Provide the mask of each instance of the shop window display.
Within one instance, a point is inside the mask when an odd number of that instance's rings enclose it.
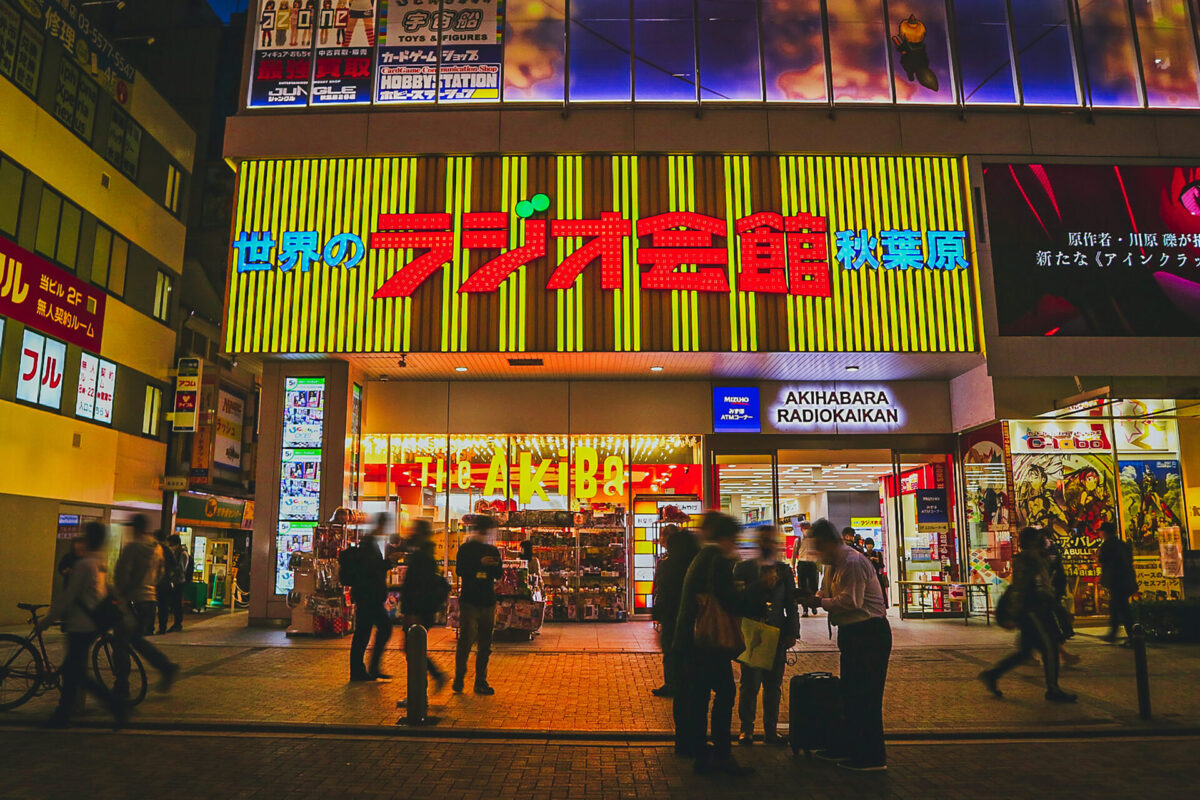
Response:
[[[1007,463],[1003,443],[1003,426],[999,423],[962,435],[962,463],[965,497],[967,581],[987,585],[993,607],[1011,579],[1013,547],[1009,513],[1012,495],[1007,478]]]

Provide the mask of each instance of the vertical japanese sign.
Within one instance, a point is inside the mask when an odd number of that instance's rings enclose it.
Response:
[[[75,410],[76,416],[105,424],[111,424],[116,370],[116,365],[87,352],[81,355]]]
[[[250,20],[255,29],[254,48],[248,103],[250,107],[301,106],[307,104],[312,71],[314,28],[316,21],[316,0],[257,0],[258,15]]]
[[[245,403],[241,397],[222,389],[218,393],[218,397],[214,428],[214,461],[216,465],[232,471],[240,472],[242,464],[242,435]]]
[[[95,398],[94,420],[109,425],[112,421],[117,369],[116,364],[99,358]]]
[[[437,87],[437,100],[445,102],[499,101],[502,58],[501,34],[503,19],[499,0],[384,0],[383,11],[380,17],[381,44],[378,55],[379,85],[375,100],[381,103],[434,102]]]
[[[65,340],[84,349],[99,351],[101,343],[106,296],[103,291],[82,281],[7,240],[0,237],[0,314]]]
[[[176,387],[173,406],[172,429],[177,432],[194,432],[196,428],[199,398],[202,376],[202,361],[197,358],[180,358],[177,363]]]
[[[66,347],[65,343],[43,336],[27,327],[23,337],[16,397],[24,401],[56,409],[60,407],[64,374]]]
[[[321,4],[316,14],[317,26],[317,40],[310,100],[313,105],[363,104],[371,102],[376,30],[375,26],[376,0],[337,0],[336,7],[334,0],[315,0]]]

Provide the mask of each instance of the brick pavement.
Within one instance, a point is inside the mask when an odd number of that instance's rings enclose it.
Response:
[[[1088,798],[1181,797],[1189,795],[1199,740],[1185,737],[979,742],[908,742],[890,745],[887,773],[853,774],[824,763],[793,759],[787,751],[757,747],[737,750],[738,758],[758,771],[750,778],[698,777],[666,747],[640,744],[486,740],[468,741],[372,737],[138,733],[134,732],[0,730],[0,797],[18,799],[165,797],[269,798],[387,797],[450,800],[737,800],[766,797],[805,800],[857,797],[962,799],[1083,797]]]
[[[399,650],[392,651],[387,662],[397,681],[385,685],[346,684],[348,640],[287,639],[279,632],[247,629],[237,617],[192,625],[188,633],[155,639],[185,670],[171,696],[152,695],[136,710],[135,721],[171,726],[269,724],[309,726],[392,725],[399,716],[394,703],[404,695],[404,663]],[[895,623],[898,646],[893,655],[885,704],[887,731],[892,735],[952,734],[972,731],[1099,730],[1141,725],[1136,718],[1132,657],[1128,650],[1102,645],[1092,637],[1082,636],[1071,646],[1085,658],[1081,668],[1064,671],[1062,685],[1081,694],[1081,702],[1065,707],[1043,701],[1039,667],[1021,667],[1005,683],[1006,699],[997,701],[984,694],[974,675],[1002,654],[1013,636],[998,629],[943,622]],[[431,697],[431,713],[441,716],[443,729],[539,732],[573,731],[665,735],[671,728],[669,703],[649,694],[661,678],[659,656],[649,651],[652,635],[644,625],[559,627],[532,643],[499,644],[492,658],[491,680],[498,694],[490,698],[444,692]],[[1157,726],[1200,726],[1200,646],[1154,646],[1149,654]],[[788,673],[837,668],[837,652],[825,636],[823,620],[808,620],[803,648]],[[55,698],[48,695],[0,717],[3,723],[28,723],[47,716]],[[433,632],[433,658],[449,669],[453,641],[446,631]],[[616,649],[558,651],[595,637]]]

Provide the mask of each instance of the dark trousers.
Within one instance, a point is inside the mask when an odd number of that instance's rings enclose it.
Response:
[[[429,656],[427,651],[426,656],[426,669],[429,675],[436,680],[442,680],[445,674]],[[432,628],[435,622],[436,615],[432,613],[419,615],[417,619],[420,625],[428,631]],[[407,651],[407,632],[412,618],[410,617],[409,625],[402,626],[406,636],[406,653]]]
[[[137,622],[137,628],[140,636],[146,636],[153,635],[154,631],[155,620],[158,604],[156,601],[134,601],[132,605],[134,616]]]
[[[118,702],[115,695],[92,677],[87,668],[87,660],[92,646],[98,635],[95,631],[88,633],[67,633],[67,648],[61,668],[62,687],[58,705],[53,715],[56,720],[64,722],[69,718],[71,712],[76,706],[80,689],[86,690],[102,701],[111,710],[117,709]]]
[[[460,625],[456,650],[455,683],[462,683],[465,679],[468,659],[472,646],[476,646],[475,681],[476,686],[486,685],[495,618],[495,604],[479,605],[460,601],[459,607]]]
[[[165,632],[167,628],[167,622],[169,615],[174,614],[174,625],[181,626],[182,622],[182,609],[183,589],[182,585],[174,585],[168,582],[157,586],[157,612],[158,630],[160,634]]]
[[[885,618],[872,618],[863,622],[839,627],[837,640],[840,653],[840,673],[845,720],[843,750],[856,763],[873,766],[886,764],[883,719],[883,698],[892,643],[892,632]]]
[[[766,670],[741,664],[740,669],[740,684],[738,702],[740,729],[743,733],[752,734],[754,729],[757,701],[761,689],[763,709],[763,728],[767,737],[772,738],[777,734],[783,675],[786,662],[786,652],[781,643],[777,650],[775,661],[771,669]]]
[[[1018,648],[993,666],[989,672],[997,678],[1026,661],[1035,650],[1039,652],[1043,663],[1046,687],[1048,691],[1058,690],[1059,654],[1059,641],[1047,615],[1035,614],[1025,614],[1019,625]]]
[[[672,645],[674,637],[674,626],[660,623],[659,639],[662,651],[663,685],[674,691],[678,690],[680,684],[678,655],[674,651]]]
[[[712,758],[719,761],[729,758],[731,751],[731,728],[736,691],[731,660],[725,655],[698,652],[679,653],[683,678],[682,696],[676,704],[676,747],[683,753],[703,760],[711,757],[705,745],[705,735],[709,720],[711,698],[711,724]]]
[[[1131,605],[1129,596],[1123,592],[1110,593],[1109,604],[1109,629],[1108,636],[1113,639],[1117,635],[1118,627],[1123,627],[1126,636],[1132,636],[1132,628],[1133,622]]]
[[[144,661],[161,674],[165,674],[173,665],[169,658],[145,638],[142,632],[143,619],[139,614],[138,606],[148,606],[151,610],[150,621],[152,630],[154,620],[153,613],[154,603],[134,603],[134,620],[126,620],[125,625],[117,625],[113,631],[115,640],[113,652],[113,666],[115,678],[114,688],[119,695],[128,695],[128,682],[131,666],[128,654],[130,650],[136,651]]]
[[[350,677],[360,677],[364,674],[375,675],[379,673],[384,651],[392,633],[393,624],[384,607],[383,601],[376,602],[356,602],[355,630],[352,638],[350,652]],[[376,631],[369,667],[364,669],[364,658],[373,627]]]

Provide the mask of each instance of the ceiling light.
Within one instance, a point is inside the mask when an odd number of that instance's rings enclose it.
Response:
[[[860,367],[856,365],[848,365],[845,367],[845,371],[850,372],[855,372],[859,371]]]
[[[657,366],[652,366],[650,369],[651,372],[662,372],[664,368],[661,366],[659,366],[655,365]]]
[[[468,370],[469,369],[465,366],[456,366],[455,371],[460,373],[467,372]]]

